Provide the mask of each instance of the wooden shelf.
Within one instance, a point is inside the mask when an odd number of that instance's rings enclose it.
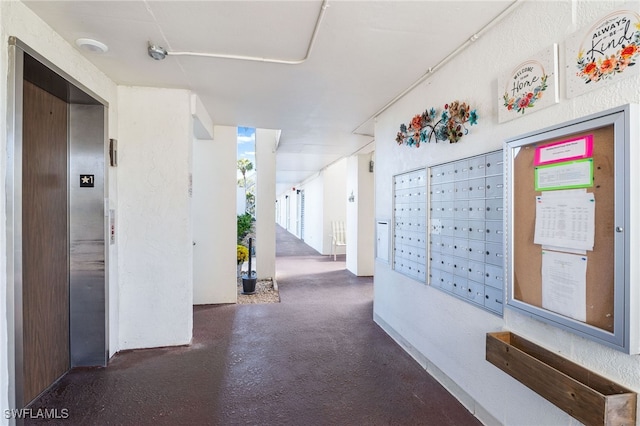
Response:
[[[486,340],[486,360],[493,364],[569,414],[586,425],[636,425],[636,393],[620,385],[531,342],[510,332],[487,333]]]

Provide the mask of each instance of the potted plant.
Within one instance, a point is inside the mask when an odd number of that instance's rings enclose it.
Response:
[[[237,276],[240,277],[241,273],[241,269],[244,262],[248,259],[249,255],[249,253],[248,248],[240,244],[237,244]]]
[[[254,270],[253,272],[251,267],[252,259],[250,254],[252,251],[252,238],[249,238],[248,259],[248,269],[247,274],[242,276],[243,288],[243,294],[251,294],[255,293],[255,289],[257,281],[257,274]]]

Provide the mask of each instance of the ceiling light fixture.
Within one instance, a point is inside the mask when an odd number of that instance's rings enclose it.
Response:
[[[156,60],[164,60],[168,53],[163,47],[149,43],[148,46],[148,53],[150,57]]]
[[[85,38],[78,38],[75,42],[78,47],[83,50],[91,53],[102,54],[108,52],[108,46],[103,43],[93,39]]]

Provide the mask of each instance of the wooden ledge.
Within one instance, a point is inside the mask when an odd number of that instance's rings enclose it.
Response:
[[[486,360],[493,364],[572,416],[586,425],[624,425],[631,426],[636,424],[636,393],[620,385],[529,341],[510,332],[487,333],[486,340]]]

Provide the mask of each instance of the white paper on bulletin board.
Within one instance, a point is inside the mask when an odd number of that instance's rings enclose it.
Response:
[[[586,321],[586,279],[587,257],[579,255],[549,251],[542,251],[542,304],[543,308],[580,321]]]
[[[593,159],[588,159],[557,163],[535,167],[534,172],[535,190],[540,191],[579,188],[585,188],[593,186]]]
[[[595,197],[593,193],[589,193],[583,190],[544,191],[541,196],[536,196],[536,215],[535,220],[534,243],[562,248],[577,250],[593,250],[595,230]]]

